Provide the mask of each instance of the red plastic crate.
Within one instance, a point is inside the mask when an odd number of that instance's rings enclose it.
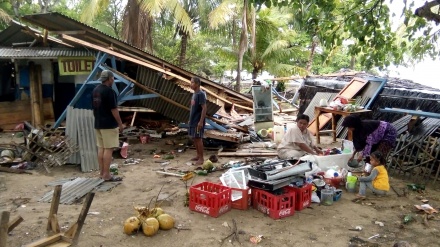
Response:
[[[310,184],[308,184],[300,188],[298,187],[292,187],[294,190],[296,194],[295,210],[298,211],[300,211],[310,206],[311,202],[312,190],[312,185]]]
[[[257,210],[269,215],[272,219],[278,219],[294,215],[295,211],[295,191],[291,187],[287,186],[282,188],[284,194],[280,195],[275,195],[267,191],[262,190],[258,189],[252,189],[253,207]]]
[[[190,186],[189,205],[190,210],[202,213],[208,215],[212,217],[217,217],[231,210],[231,188],[226,187],[218,184],[207,182],[203,182],[196,185]]]
[[[234,201],[232,201],[232,208],[234,209],[247,210],[251,204],[252,200],[252,195],[248,193],[251,191],[251,188],[244,189],[232,188],[231,187],[232,194],[234,191],[238,191],[242,193],[242,198],[238,200]]]

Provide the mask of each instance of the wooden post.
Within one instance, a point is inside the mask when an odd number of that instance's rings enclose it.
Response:
[[[1,215],[0,222],[0,247],[6,247],[7,243],[8,231],[9,218],[10,214],[8,211],[3,211]]]
[[[86,218],[95,194],[94,192],[89,192],[86,197],[83,207],[76,223],[75,223],[68,229],[64,235],[66,237],[70,239],[72,239],[72,245],[76,245],[78,243],[79,235],[80,233]]]
[[[44,125],[45,123],[44,114],[43,110],[44,110],[43,92],[42,86],[43,82],[42,73],[42,67],[41,65],[37,65],[35,66],[36,70],[36,79],[38,87],[39,93],[38,92],[39,108],[39,115],[41,123],[39,124]]]
[[[30,94],[31,102],[32,122],[33,126],[37,127],[42,124],[42,117],[41,111],[42,107],[41,103],[40,98],[42,98],[41,89],[41,84],[38,83],[42,82],[38,80],[36,67],[33,62],[30,62],[29,65],[30,76],[29,74],[30,82]]]
[[[53,198],[52,196],[51,206],[48,219],[47,227],[47,231],[53,231],[54,233],[58,233],[60,232],[60,228],[58,224],[57,212],[58,210],[61,194],[62,189],[62,185],[57,185],[54,189]]]

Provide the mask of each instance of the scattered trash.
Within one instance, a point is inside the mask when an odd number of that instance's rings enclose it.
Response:
[[[222,225],[222,226],[227,227],[229,227],[229,224],[226,222],[225,221]]]
[[[422,210],[429,214],[436,213],[438,213],[438,211],[428,204],[423,204],[421,205],[414,205],[418,210]]]
[[[423,202],[425,204],[429,202],[430,201],[426,199],[422,199],[421,202]]]
[[[357,226],[354,228],[349,229],[349,230],[354,231],[362,231],[363,228],[361,226]]]
[[[375,224],[380,226],[383,227],[384,225],[384,223],[379,221],[375,221]]]
[[[417,184],[407,184],[407,188],[413,191],[424,191],[425,189],[425,185]]]
[[[380,234],[375,234],[377,235],[374,235],[368,238],[369,239],[371,239],[376,238],[380,236]]]
[[[251,236],[250,238],[250,242],[254,244],[257,244],[261,242],[263,238],[263,235],[259,235],[257,236]]]
[[[112,175],[118,175],[118,164],[111,164],[110,166],[110,170],[109,170]]]
[[[405,214],[403,221],[404,224],[406,224],[412,221],[413,219],[412,215],[410,214],[406,215]]]

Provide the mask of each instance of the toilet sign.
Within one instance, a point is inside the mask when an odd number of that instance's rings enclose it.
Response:
[[[94,67],[95,63],[95,58],[93,57],[59,57],[58,59],[58,63],[60,75],[73,75],[90,74],[90,73]]]

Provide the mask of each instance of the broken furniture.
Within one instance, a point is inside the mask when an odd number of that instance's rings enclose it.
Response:
[[[23,154],[22,159],[27,161],[36,163],[38,168],[50,174],[50,168],[54,166],[60,166],[66,163],[70,156],[78,151],[78,146],[72,142],[68,136],[65,136],[63,132],[59,130],[53,130],[45,128],[41,129],[35,129],[26,137],[27,145],[22,146],[25,151]]]
[[[36,241],[24,246],[27,247],[43,247],[47,246],[58,247],[66,247],[74,245],[78,243],[80,233],[88,213],[90,207],[94,197],[95,192],[90,192],[86,197],[83,207],[77,221],[64,233],[60,233],[60,227],[58,221],[58,215],[57,217],[58,208],[61,196],[62,185],[57,185],[54,189],[54,191],[49,214],[47,226],[47,231],[53,233],[54,235]]]
[[[268,129],[273,127],[274,123],[273,111],[272,102],[273,101],[272,96],[272,90],[270,85],[267,87],[261,86],[257,86],[253,85],[252,88],[252,92],[254,103],[254,121],[255,131],[257,132],[261,129]]]
[[[358,110],[354,112],[343,111],[335,110],[331,108],[325,107],[315,107],[315,115],[316,127],[315,131],[317,140],[317,144],[320,144],[320,134],[323,133],[332,133],[333,138],[333,142],[336,142],[336,120],[335,116],[340,115],[344,117],[354,114],[362,114],[367,113],[372,111],[370,110]],[[332,129],[327,131],[320,131],[321,126],[320,125],[320,115],[323,113],[329,113],[331,114],[332,124]],[[352,141],[352,134],[349,130],[348,136],[348,140]]]

